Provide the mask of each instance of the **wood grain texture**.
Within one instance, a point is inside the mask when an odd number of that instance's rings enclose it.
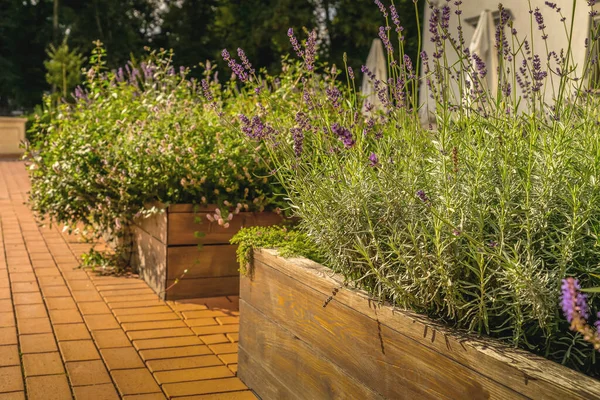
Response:
[[[268,318],[246,302],[240,300],[240,312],[244,319],[240,334],[244,341],[239,345],[253,360],[255,364],[261,365],[271,380],[275,379],[280,382],[281,388],[278,392],[278,398],[291,398],[296,395],[303,399],[313,398],[324,399],[382,399],[382,397],[350,376],[327,358],[320,355],[320,350],[313,348],[310,344],[298,339],[289,331]]]
[[[528,352],[512,348],[492,339],[480,339],[439,325],[419,315],[376,304],[363,291],[342,288],[326,309],[342,307],[358,312],[376,324],[375,335],[391,335],[398,334],[410,340],[415,344],[411,347],[421,347],[443,356],[464,370],[477,372],[474,376],[485,387],[491,382],[497,386],[531,398],[558,399],[570,398],[585,399],[593,399],[600,398],[600,385],[598,381]],[[255,251],[255,279],[266,266],[286,277],[288,285],[304,285],[317,294],[322,302],[330,295],[334,288],[340,288],[342,280],[325,267],[305,259],[284,260],[270,250]],[[268,286],[259,288],[259,282],[243,278],[241,297],[254,306],[254,301],[249,300],[249,296],[254,299],[262,292],[266,292],[277,298],[275,290],[283,290],[283,287]],[[301,315],[313,312],[297,310],[307,306],[298,303],[288,296],[279,296],[277,301],[285,304],[289,298],[291,308]],[[273,311],[277,310],[277,304],[266,303]],[[397,346],[399,342],[394,341],[387,348]],[[496,397],[498,393],[490,392],[490,397]],[[268,315],[265,311],[258,307],[261,311]],[[282,317],[274,315],[278,319]]]
[[[312,282],[300,282],[256,260],[252,281],[244,276],[241,283],[241,298],[265,315],[287,329],[300,340],[307,343],[349,375],[383,397],[390,399],[515,399],[524,398],[518,394],[428,348],[351,308],[339,302],[332,302],[324,309],[323,304],[328,295],[311,288]],[[240,343],[244,347],[244,340],[240,334]],[[252,388],[260,394],[260,388]],[[241,325],[245,324],[242,314]]]
[[[239,274],[231,277],[205,278],[199,278],[189,279],[183,278],[166,292],[166,300],[174,300],[194,298],[215,297],[239,294],[239,287],[240,279]],[[167,280],[166,287],[172,286],[175,280]]]
[[[168,247],[167,252],[167,279],[172,280],[180,277],[186,269],[185,279],[227,276],[238,276],[239,265],[236,259],[236,252],[237,246],[231,245],[205,245],[200,249],[196,246],[188,246]]]
[[[167,243],[167,212],[162,212],[157,214],[150,216],[146,218],[136,218],[134,221],[136,227],[144,231],[161,242],[165,244]]]
[[[167,249],[167,245],[138,227],[133,227],[132,231],[134,242],[132,258],[134,264],[140,275],[157,294],[164,298],[164,291],[167,278],[167,265],[166,261]]]

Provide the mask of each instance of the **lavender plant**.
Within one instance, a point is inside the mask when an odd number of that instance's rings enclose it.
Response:
[[[445,1],[441,7],[430,5],[429,29],[433,52],[420,51],[418,60],[404,53],[403,27],[394,6],[375,0],[386,20],[379,33],[387,53],[389,80],[381,81],[366,66],[361,70],[372,83],[383,106],[381,110],[361,99],[354,70],[318,69],[315,61],[317,39],[312,31],[302,43],[291,29],[288,35],[304,67],[292,91],[302,95],[303,101],[285,109],[285,95],[275,90],[233,58],[227,60],[250,90],[255,89],[256,111],[238,116],[239,130],[266,145],[275,175],[286,191],[294,213],[301,218],[301,229],[322,248],[326,263],[349,280],[379,298],[471,331],[492,335],[592,374],[598,374],[594,351],[579,334],[570,334],[559,313],[560,278],[577,275],[586,286],[597,286],[600,257],[600,138],[598,134],[598,100],[588,88],[588,76],[596,58],[598,32],[592,32],[586,47],[588,55],[585,65],[577,64],[573,55],[573,35],[576,0],[570,21],[555,4],[547,2],[547,13],[530,7],[531,31],[518,32],[509,13],[500,5],[500,21],[496,28],[495,49],[499,56],[495,91],[486,78],[493,72],[480,56],[469,52],[461,26],[461,1]],[[568,46],[564,49],[550,49],[548,35],[564,35]],[[430,97],[434,106],[427,111],[418,99]],[[563,29],[548,30],[546,23]],[[597,297],[588,299],[598,307]]]
[[[214,204],[228,219],[217,219],[224,226],[230,221],[229,211],[275,209],[280,201],[277,186],[270,178],[269,171],[259,160],[267,155],[259,146],[220,126],[218,113],[226,111],[228,106],[241,108],[247,100],[225,88],[221,91],[214,90],[218,85],[212,77],[212,70],[209,66],[201,82],[188,78],[188,69],[175,70],[171,62],[171,53],[164,51],[151,52],[141,63],[131,63],[115,71],[104,69],[104,49],[99,43],[91,56],[91,67],[85,71],[85,84],[74,91],[75,104],[61,104],[55,108],[49,105],[35,127],[40,139],[28,149],[32,187],[30,197],[31,206],[41,218],[64,224],[71,230],[82,224],[93,237],[112,232],[114,237],[126,238],[114,261],[127,262],[128,228],[133,218],[155,212],[157,208],[145,208],[154,203],[192,203],[202,205]]]

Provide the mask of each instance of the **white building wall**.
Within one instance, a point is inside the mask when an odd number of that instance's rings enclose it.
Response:
[[[525,0],[504,0],[501,4],[512,13],[513,26],[517,30],[519,38],[527,37],[531,43],[532,26],[533,32],[534,54],[540,54],[544,67],[547,61],[545,44],[542,38],[542,33],[538,30],[536,21],[529,12],[529,2]],[[572,46],[572,52],[574,60],[578,68],[578,76],[581,76],[581,70],[586,59],[585,40],[589,34],[591,18],[589,14],[590,9],[585,0],[576,0]],[[567,36],[559,15],[545,4],[545,0],[530,0],[531,7],[534,11],[537,6],[542,12],[548,36],[547,43],[550,50],[559,53],[561,49],[567,50],[568,44]],[[466,19],[479,16],[482,10],[498,11],[498,0],[463,0],[461,20],[467,48],[476,29],[463,21]],[[431,15],[431,9],[426,6],[423,21],[423,50],[427,52],[431,60],[435,47],[431,40],[432,35],[429,31],[429,19]],[[421,114],[424,121],[428,120],[427,115],[432,116],[427,112],[434,109],[434,102],[428,94],[426,83],[422,79],[420,94]],[[566,18],[567,30],[571,24],[573,8],[573,0],[554,0]],[[452,9],[450,24],[450,30],[454,36],[458,37],[458,18],[455,12],[454,0],[449,3]],[[447,54],[450,65],[458,60],[458,55],[451,49]],[[432,3],[437,3],[440,8],[446,4],[446,0],[431,0]],[[552,101],[552,91],[546,90],[545,95],[548,102]],[[510,37],[510,32],[507,28],[506,34]],[[513,88],[518,93],[520,88]],[[519,65],[522,60],[517,58]]]

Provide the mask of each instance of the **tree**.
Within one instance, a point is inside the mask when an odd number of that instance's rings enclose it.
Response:
[[[54,103],[58,102],[61,98],[65,100],[70,100],[70,94],[81,81],[81,71],[83,63],[85,59],[82,55],[75,50],[70,50],[66,40],[63,40],[63,43],[56,48],[52,43],[47,51],[49,59],[43,63],[47,70],[46,77],[46,81],[52,86],[53,90]]]

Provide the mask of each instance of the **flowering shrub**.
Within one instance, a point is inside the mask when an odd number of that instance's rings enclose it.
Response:
[[[254,90],[258,110],[238,117],[240,131],[268,147],[277,178],[285,189],[302,230],[319,245],[329,266],[377,297],[471,331],[495,336],[591,374],[598,374],[594,351],[579,334],[570,334],[559,308],[560,279],[568,275],[581,277],[583,283],[593,286],[600,261],[600,141],[597,133],[599,100],[587,91],[587,72],[595,60],[590,56],[585,66],[575,65],[570,39],[573,26],[553,3],[548,3],[553,24],[563,24],[570,46],[562,51],[547,48],[548,33],[541,10],[531,10],[533,29],[540,29],[543,43],[534,46],[534,39],[517,31],[508,12],[501,7],[494,45],[499,55],[497,92],[487,85],[488,67],[478,55],[470,53],[460,30],[450,29],[451,18],[461,21],[460,1],[432,7],[429,25],[434,52],[420,52],[418,63],[403,51],[402,27],[394,7],[377,2],[388,22],[378,32],[387,51],[389,79],[381,82],[367,67],[361,68],[383,104],[381,111],[363,101],[356,91],[356,73],[347,67],[338,81],[339,70],[324,71],[315,67],[316,41],[314,32],[302,44],[291,29],[288,36],[303,62],[303,76],[296,82],[304,100],[283,114],[271,111],[282,101],[280,93],[259,88],[265,82],[228,55],[230,67]],[[433,99],[432,123],[423,125],[419,95]],[[596,40],[587,44],[588,55],[595,55]],[[588,300],[600,306],[596,296]]]
[[[96,236],[111,232],[118,237],[124,236],[134,216],[157,211],[144,209],[145,205],[160,202],[167,204],[177,203],[216,204],[228,220],[217,218],[220,224],[227,225],[230,211],[274,209],[278,204],[277,190],[269,178],[269,169],[256,162],[267,154],[259,146],[220,126],[218,114],[227,109],[226,100],[234,107],[242,107],[246,99],[225,89],[218,98],[210,94],[217,84],[210,78],[210,67],[201,83],[187,78],[187,69],[174,70],[168,52],[153,52],[139,65],[130,64],[116,71],[107,71],[104,67],[104,51],[99,44],[92,54],[91,66],[85,73],[85,84],[75,90],[76,104],[60,104],[56,109],[48,107],[35,128],[40,139],[28,150],[32,183],[30,200],[33,208],[40,216],[72,227],[81,222]]]

